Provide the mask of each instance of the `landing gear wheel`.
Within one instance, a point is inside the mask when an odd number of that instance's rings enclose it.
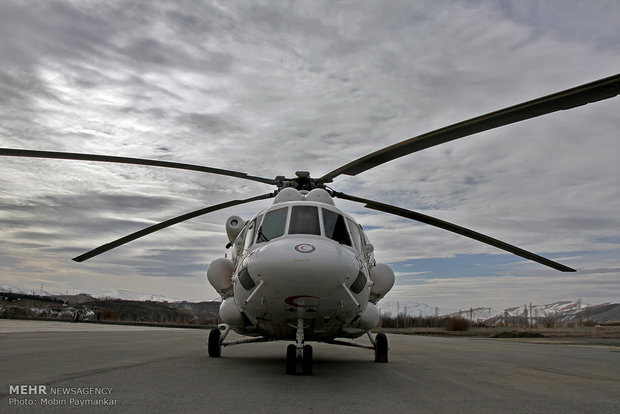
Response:
[[[302,369],[303,376],[304,375],[312,375],[313,365],[313,351],[312,346],[306,344],[303,348]]]
[[[210,331],[208,342],[208,353],[210,357],[217,358],[221,357],[221,333],[219,329],[215,328]]]
[[[297,350],[295,345],[291,344],[287,346],[286,365],[286,374],[289,375],[295,375],[296,371],[297,359]]]
[[[388,345],[387,336],[383,333],[378,333],[375,338],[375,362],[382,363],[388,363]]]

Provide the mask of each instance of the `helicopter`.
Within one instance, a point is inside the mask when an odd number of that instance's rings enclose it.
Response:
[[[367,348],[374,351],[376,363],[388,363],[388,342],[385,334],[377,333],[373,338],[371,331],[379,322],[378,302],[394,286],[395,276],[390,266],[375,261],[374,247],[361,226],[351,215],[339,209],[334,200],[341,199],[363,204],[367,208],[420,222],[470,238],[562,272],[575,272],[575,269],[481,233],[425,214],[334,190],[330,185],[341,175],[354,176],[393,160],[434,146],[513,123],[611,98],[620,94],[620,74],[611,76],[460,122],[401,141],[354,160],[318,178],[313,178],[308,171],[297,171],[294,177],[277,176],[273,179],[255,176],[242,172],[211,167],[158,160],[92,154],[0,148],[0,156],[43,158],[117,163],[180,169],[232,177],[275,186],[275,190],[263,194],[213,205],[172,218],[125,236],[73,258],[76,262],[82,262],[132,241],[181,222],[213,212],[256,201],[273,199],[273,203],[247,220],[235,215],[228,218],[225,225],[231,257],[217,258],[207,268],[207,279],[222,298],[219,313],[222,323],[210,331],[207,346],[209,357],[221,357],[223,347],[248,343],[281,340],[294,342],[286,347],[286,373],[309,375],[313,373],[313,354],[311,342]],[[249,338],[227,342],[226,338],[231,330]],[[368,335],[370,346],[349,340]]]

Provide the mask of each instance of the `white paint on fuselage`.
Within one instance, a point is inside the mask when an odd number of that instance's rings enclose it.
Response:
[[[288,235],[288,222],[285,234],[270,241],[253,244],[238,262],[233,278],[235,304],[253,326],[244,328],[242,333],[267,336],[277,339],[294,339],[297,320],[301,318],[307,327],[305,334],[307,340],[329,339],[338,336],[356,337],[363,334],[364,330],[351,329],[368,304],[370,282],[357,294],[348,289],[362,271],[368,281],[368,260],[361,251],[321,235],[298,234]],[[350,219],[350,217],[333,206],[315,202],[282,202],[257,214],[255,219],[272,209],[298,205],[312,205],[334,211]],[[242,267],[246,267],[254,284],[252,289],[246,290],[239,281],[238,275]]]

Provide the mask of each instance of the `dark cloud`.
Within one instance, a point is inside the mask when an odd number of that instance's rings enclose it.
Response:
[[[191,129],[199,133],[205,133],[211,135],[227,135],[233,132],[240,131],[239,120],[228,120],[227,117],[216,115],[218,114],[194,113],[187,113],[177,118],[178,124],[188,124]]]

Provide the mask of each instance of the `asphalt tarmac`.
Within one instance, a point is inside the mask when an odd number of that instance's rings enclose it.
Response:
[[[314,376],[285,376],[285,356],[287,343],[279,342],[240,345],[223,349],[222,358],[214,359],[206,355],[206,330],[138,327],[29,321],[0,320],[0,412],[118,412],[291,413],[620,413],[620,348],[573,346],[485,339],[389,335],[390,352],[388,365],[375,363],[372,351],[324,344],[314,344]],[[368,338],[360,338],[360,343],[366,343]]]

